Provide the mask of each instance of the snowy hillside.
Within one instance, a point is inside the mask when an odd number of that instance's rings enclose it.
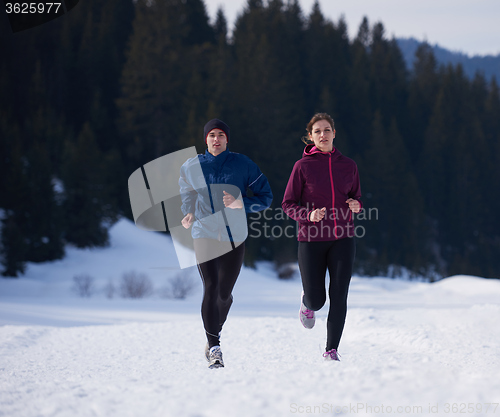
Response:
[[[196,285],[194,292],[184,300],[161,297],[170,279],[179,273],[171,242],[164,236],[139,230],[124,219],[111,229],[111,247],[97,250],[68,249],[65,260],[41,265],[30,264],[24,277],[16,280],[0,279],[0,416],[11,417],[147,416],[238,417],[311,415],[412,416],[500,416],[500,333],[497,326],[500,313],[500,281],[463,276],[451,277],[433,284],[392,280],[385,278],[352,278],[347,321],[340,348],[341,362],[324,362],[322,356],[326,334],[326,305],[319,313],[315,329],[305,330],[297,319],[301,287],[299,277],[280,282],[269,267],[262,263],[258,270],[244,269],[236,285],[233,306],[222,336],[225,369],[208,370],[203,352],[205,341],[200,315],[201,285],[195,268],[190,272]],[[103,289],[111,284],[117,288],[122,274],[132,271],[147,274],[155,287],[154,295],[141,299],[108,298]],[[73,290],[73,276],[86,273],[95,279],[95,295],[82,299]]]

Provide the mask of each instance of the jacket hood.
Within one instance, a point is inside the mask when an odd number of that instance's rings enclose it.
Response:
[[[314,144],[309,144],[308,146],[307,144],[303,152],[303,158],[309,156],[313,156],[316,154],[328,155],[330,154],[336,157],[342,156],[341,155],[341,153],[334,146],[332,151],[328,152],[323,152],[318,149]]]

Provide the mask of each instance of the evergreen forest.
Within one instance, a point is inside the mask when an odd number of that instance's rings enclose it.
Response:
[[[203,126],[210,118],[219,117],[231,126],[230,151],[243,153],[256,162],[271,184],[275,199],[264,223],[261,216],[257,234],[248,239],[245,263],[250,266],[261,260],[272,260],[277,266],[296,261],[296,239],[285,236],[279,231],[294,223],[280,212],[283,194],[294,163],[302,156],[305,127],[315,112],[327,112],[334,118],[336,131],[335,147],[358,163],[365,213],[356,222],[365,232],[357,240],[356,272],[367,275],[396,274],[400,268],[434,279],[458,273],[498,278],[500,269],[500,167],[500,96],[498,82],[479,73],[470,79],[460,65],[439,65],[429,45],[423,44],[417,49],[413,67],[408,71],[395,39],[388,38],[382,23],[363,20],[354,39],[349,39],[345,20],[327,20],[317,2],[309,12],[302,11],[297,0],[248,0],[231,33],[222,9],[212,21],[202,0],[85,0],[65,16],[30,30],[12,33],[6,20],[0,24],[0,213],[1,221],[0,270],[5,277],[22,276],[28,262],[44,262],[63,258],[66,244],[82,248],[107,246],[109,227],[121,217],[132,217],[126,182],[133,171],[157,157],[192,146],[204,153]]]

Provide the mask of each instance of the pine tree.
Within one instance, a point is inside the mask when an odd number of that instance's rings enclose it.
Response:
[[[433,108],[435,104],[439,83],[439,78],[437,70],[437,62],[431,48],[426,42],[420,45],[415,54],[415,61],[409,87],[408,109],[411,119],[411,129],[408,130],[406,143],[410,152],[412,163],[415,164],[419,159],[426,127],[428,126]]]
[[[283,190],[286,183],[285,174],[279,171],[272,173],[271,168],[275,168],[273,155],[278,152],[286,159],[292,157],[283,155],[291,149],[297,151],[300,147],[300,138],[305,116],[301,109],[303,101],[303,91],[300,85],[301,76],[300,72],[302,56],[296,45],[301,32],[300,17],[300,9],[295,5],[288,10],[281,1],[271,1],[268,8],[261,7],[259,2],[250,2],[246,12],[237,20],[234,35],[235,72],[236,76],[235,87],[236,94],[243,99],[235,107],[236,128],[242,135],[233,148],[244,152],[257,162],[262,169],[268,168],[267,176],[274,178],[276,190]],[[292,142],[298,143],[292,148],[281,146],[281,140]],[[280,141],[268,141],[269,137],[282,138]],[[269,152],[256,152],[265,147]]]
[[[28,183],[25,172],[25,160],[22,155],[19,129],[14,123],[8,124],[3,116],[0,120],[0,140],[8,138],[12,141],[7,148],[7,152],[2,154],[2,168],[7,176],[1,178],[2,192],[0,210],[0,232],[1,236],[0,243],[0,261],[3,266],[2,276],[15,277],[24,272],[28,250],[28,244],[22,227],[25,223],[28,216],[29,209],[27,205]]]
[[[41,60],[36,60],[30,86],[30,92],[25,104],[25,114],[19,129],[12,119],[6,120],[5,135],[6,154],[5,172],[7,181],[5,199],[0,206],[6,207],[5,233],[12,234],[8,237],[3,236],[6,255],[7,270],[9,274],[15,273],[17,267],[21,273],[21,263],[28,261],[40,262],[59,259],[64,255],[60,207],[57,203],[53,185],[53,179],[60,161],[60,142],[64,134],[63,122],[57,117],[50,104],[50,95],[46,87],[45,78]],[[17,184],[18,192],[12,188],[12,183]],[[9,122],[16,127],[8,129]],[[10,150],[12,143],[16,143],[16,147]],[[12,236],[13,232],[20,236]],[[14,244],[16,249],[12,250]]]
[[[230,120],[231,110],[238,98],[234,90],[234,86],[236,75],[234,71],[234,61],[231,47],[228,42],[227,21],[222,9],[218,9],[215,23],[213,28],[216,39],[216,44],[209,61],[209,66],[206,83],[203,88],[208,92],[207,97],[208,102],[206,110],[205,119],[207,121],[214,118],[219,118],[223,120]],[[202,137],[198,135],[198,140]]]
[[[441,250],[445,241],[445,225],[441,222],[445,221],[447,208],[446,203],[449,196],[449,183],[450,163],[445,154],[451,143],[450,116],[448,109],[448,100],[442,87],[437,94],[436,101],[425,134],[418,169],[419,182],[423,191],[425,206],[424,210],[428,218],[429,235],[428,244],[436,248],[437,265],[441,265],[442,272],[446,273],[444,262],[445,255]]]
[[[365,197],[365,209],[376,208],[378,212],[378,219],[372,219],[367,225],[367,235],[365,245],[377,254],[377,258],[373,261],[379,266],[398,265],[405,266],[416,272],[423,266],[426,255],[423,247],[423,237],[422,200],[416,178],[409,163],[410,158],[398,128],[396,120],[392,120],[388,128],[384,128],[381,114],[377,110],[373,123],[371,141],[360,167],[360,174],[363,181],[362,186]],[[414,255],[418,253],[420,257]]]
[[[355,40],[362,46],[367,49],[369,49],[372,43],[372,35],[368,19],[366,16],[364,16],[359,28],[358,27],[358,32]]]
[[[388,125],[393,117],[397,119],[402,127],[407,124],[406,115],[404,111],[407,100],[407,78],[406,67],[399,49],[396,44],[395,40],[389,41],[385,39],[385,29],[381,23],[376,23],[372,30],[372,41],[370,47],[370,93],[372,106],[380,110],[384,124]]]
[[[318,2],[316,1],[309,16],[307,28],[305,34],[305,52],[306,72],[305,76],[307,108],[310,115],[319,112],[326,112],[335,115],[336,107],[335,103],[338,92],[337,84],[346,81],[339,79],[337,72],[345,65],[342,54],[338,54],[340,49],[339,40],[340,36],[337,36],[337,31],[332,22],[325,19]]]
[[[205,49],[196,49],[204,43],[214,42],[213,30],[209,26],[208,17],[200,0],[187,2],[176,0],[150,3],[144,0],[139,0],[136,4],[136,15],[133,25],[133,34],[130,39],[126,62],[121,79],[122,95],[117,102],[120,112],[118,124],[125,147],[124,159],[130,163],[127,169],[133,170],[138,166],[164,154],[177,150],[186,144],[179,132],[184,131],[188,117],[186,115],[185,96],[189,87],[194,88],[198,82],[193,74],[203,68],[199,66],[209,64],[198,60]]]
[[[256,162],[270,181],[274,196],[274,206],[279,208],[290,170],[283,170],[281,166],[291,167],[295,161],[301,154],[303,146],[300,141],[308,116],[304,109],[304,52],[302,39],[304,24],[301,11],[297,2],[289,2],[285,5],[282,0],[270,1],[267,8],[260,1],[249,1],[245,10],[237,20],[234,32],[234,67],[235,81],[233,89],[236,99],[229,118],[235,121],[231,127],[233,132],[238,132],[238,137],[231,146],[232,150],[244,153]],[[250,242],[248,246],[248,254],[258,250],[259,256],[273,257],[280,244],[276,241],[270,244],[266,254],[262,249],[262,243]],[[275,164],[278,155],[283,164]]]
[[[113,220],[106,201],[106,178],[104,172],[104,158],[97,145],[94,133],[89,124],[86,122],[75,143],[70,140],[66,140],[61,180],[64,186],[64,198],[63,207],[65,215],[65,241],[79,247],[107,246],[109,237],[106,225]]]
[[[69,94],[64,98],[71,102],[69,120],[75,131],[79,131],[84,122],[89,121],[96,134],[100,148],[105,151],[117,146],[114,122],[116,115],[115,99],[119,92],[119,81],[121,70],[124,60],[124,51],[131,29],[131,23],[133,16],[133,3],[128,1],[112,0],[106,1],[103,6],[100,1],[90,0],[79,7],[80,13],[69,15],[61,29],[61,38],[64,74],[62,81]],[[89,110],[94,109],[97,104],[103,112],[99,125],[94,125],[94,117],[90,117]],[[76,78],[80,82],[73,82]]]
[[[38,142],[33,145],[26,155],[26,173],[28,185],[28,194],[25,201],[28,205],[28,210],[25,221],[20,227],[28,244],[28,251],[24,260],[35,262],[41,262],[61,259],[64,255],[64,247],[62,239],[63,227],[62,214],[62,208],[57,200],[53,181],[52,168],[48,151],[43,143]]]
[[[491,158],[490,169],[484,174],[488,176],[488,181],[484,184],[488,190],[483,189],[482,198],[487,194],[489,203],[485,207],[485,213],[482,217],[483,223],[478,230],[478,238],[481,242],[484,255],[482,262],[484,276],[490,277],[494,277],[498,275],[497,271],[500,269],[500,260],[498,256],[500,252],[500,216],[497,215],[500,211],[500,196],[490,191],[500,189],[500,173],[498,169],[500,165],[500,119],[498,116],[500,113],[500,90],[494,77],[488,85],[488,95],[485,101],[485,118],[483,124],[484,128],[486,149]]]
[[[216,14],[216,18],[214,24],[214,31],[215,39],[217,44],[227,45],[228,28],[227,24],[227,20],[221,7],[219,7]]]
[[[462,272],[478,275],[485,273],[483,265],[483,257],[486,246],[482,241],[485,233],[489,227],[489,223],[486,219],[491,218],[492,213],[487,205],[475,204],[490,192],[491,173],[494,169],[490,151],[487,146],[482,120],[485,113],[485,106],[488,93],[485,79],[479,73],[472,82],[468,81],[460,66],[454,71],[455,97],[459,99],[459,108],[457,112],[457,130],[451,150],[452,164],[454,174],[450,182],[450,196],[448,209],[450,214],[448,227],[450,241],[455,243],[455,250],[450,267],[450,273],[458,273]]]
[[[345,113],[343,122],[347,131],[347,136],[351,142],[352,156],[356,159],[363,154],[366,149],[367,143],[372,125],[373,111],[372,104],[370,98],[370,67],[369,44],[371,35],[367,18],[365,17],[358,31],[358,35],[351,44],[351,56],[350,75],[347,84],[350,92],[343,99],[342,103],[348,109]]]
[[[13,278],[18,277],[18,274],[23,274],[26,267],[26,257],[28,250],[26,243],[23,238],[23,233],[20,224],[22,220],[19,215],[19,212],[7,211],[7,212],[2,219],[1,229],[0,256],[1,263],[4,267],[2,274],[5,277],[9,277]]]

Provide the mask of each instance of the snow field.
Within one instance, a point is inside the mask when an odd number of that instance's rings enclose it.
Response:
[[[287,281],[278,281],[267,265],[261,265],[258,270],[243,269],[234,291],[234,303],[223,332],[221,345],[226,368],[210,370],[204,357],[205,339],[200,315],[201,285],[186,301],[166,300],[156,297],[138,300],[108,299],[102,294],[82,300],[71,293],[72,275],[83,272],[94,274],[100,286],[123,270],[147,271],[158,287],[173,270],[155,268],[174,264],[164,237],[139,231],[123,220],[112,228],[111,248],[89,251],[72,250],[62,262],[29,266],[26,276],[18,280],[0,280],[0,417],[70,417],[187,416],[191,417],[322,416],[352,415],[357,416],[500,416],[500,374],[499,333],[497,323],[500,312],[500,281],[470,277],[453,277],[433,284],[376,278],[352,278],[348,315],[340,348],[341,362],[325,362],[322,357],[326,338],[327,305],[317,313],[316,326],[310,330],[303,329],[298,319],[301,284],[298,278]]]
[[[177,317],[165,323],[133,323],[122,325],[60,328],[54,327],[4,326],[0,329],[0,367],[3,377],[0,381],[1,416],[255,416],[266,415],[281,416],[299,414],[300,407],[320,407],[331,411],[321,415],[382,415],[377,413],[336,413],[337,407],[399,407],[427,407],[431,404],[462,403],[500,403],[499,390],[498,338],[487,325],[492,313],[499,315],[499,306],[484,306],[451,311],[445,310],[424,311],[410,309],[395,317],[393,312],[356,309],[350,311],[341,348],[342,362],[324,362],[321,357],[325,336],[325,318],[320,318],[313,330],[303,329],[297,318],[249,317],[230,318],[224,331],[222,345],[226,367],[218,370],[208,370],[203,354],[204,340],[199,317]],[[450,328],[449,323],[458,316],[464,318]]]
[[[3,377],[0,383],[2,416],[233,416],[288,415],[299,414],[299,407],[315,406],[335,411],[321,415],[347,414],[382,415],[378,413],[335,413],[336,407],[399,407],[426,407],[437,402],[442,408],[447,403],[498,403],[498,354],[493,336],[477,343],[477,337],[485,334],[484,327],[478,325],[500,308],[472,308],[455,311],[458,315],[468,317],[460,325],[449,330],[450,312],[407,310],[396,320],[390,313],[364,309],[350,311],[343,341],[341,362],[324,362],[321,357],[324,340],[325,320],[321,318],[311,331],[301,328],[299,320],[267,317],[248,318],[238,317],[228,321],[222,343],[226,368],[209,371],[203,353],[204,339],[199,318],[194,316],[163,323],[132,323],[124,325],[72,327],[68,328],[9,326],[1,327],[0,367]],[[467,337],[470,348],[462,343]]]

